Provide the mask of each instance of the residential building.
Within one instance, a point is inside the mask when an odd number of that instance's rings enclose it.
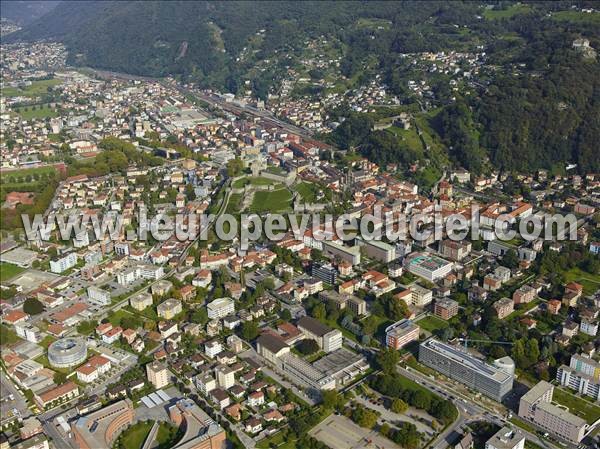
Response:
[[[74,252],[70,252],[70,253],[54,259],[50,261],[50,271],[54,273],[62,273],[67,270],[73,267],[77,264],[77,254]]]
[[[130,305],[134,310],[142,311],[153,304],[153,299],[151,294],[142,292],[135,295],[130,298]]]
[[[172,319],[183,310],[181,301],[177,300],[173,298],[170,298],[165,301],[161,303],[157,306],[157,315],[162,318],[168,320]]]
[[[168,385],[170,381],[170,377],[168,369],[166,365],[160,362],[156,361],[146,365],[146,371],[148,380],[156,389],[160,389]]]
[[[234,385],[235,381],[235,369],[230,366],[226,365],[220,365],[215,368],[215,370],[219,387],[225,389],[229,389]]]
[[[418,340],[420,331],[419,325],[414,324],[411,320],[403,319],[389,326],[385,329],[386,335],[386,345],[391,348],[398,350],[410,342]]]
[[[323,281],[328,284],[333,285],[336,283],[337,277],[337,270],[330,264],[325,264],[313,263],[311,272],[312,276]]]
[[[510,298],[505,297],[498,300],[492,304],[492,306],[496,312],[498,319],[502,319],[506,317],[511,314],[514,310],[514,301]]]
[[[485,442],[485,449],[524,449],[525,443],[525,437],[520,430],[504,426],[489,439]]]
[[[434,305],[434,314],[439,317],[445,320],[448,320],[458,314],[459,305],[458,302],[448,298],[437,299]]]
[[[111,297],[110,292],[104,290],[92,285],[88,287],[87,291],[88,299],[91,303],[101,306],[107,306],[111,304]]]
[[[38,406],[42,409],[63,403],[79,395],[79,390],[77,386],[74,382],[70,381],[59,386],[50,387],[39,392],[34,395],[34,400]]]
[[[454,241],[449,239],[445,239],[440,242],[439,247],[440,254],[444,257],[451,260],[456,261],[460,261],[470,254],[472,246],[471,242],[465,241]]]
[[[205,353],[208,357],[213,358],[221,352],[223,351],[222,343],[217,340],[212,340],[210,341],[205,343]]]
[[[224,297],[216,299],[207,305],[207,313],[209,319],[218,319],[223,318],[235,312],[234,301],[230,298]]]

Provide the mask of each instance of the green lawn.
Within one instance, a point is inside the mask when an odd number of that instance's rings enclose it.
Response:
[[[108,317],[110,322],[113,326],[120,326],[121,324],[121,320],[124,318],[130,318],[134,316],[133,314],[126,310],[122,309],[118,310],[113,313]]]
[[[25,269],[13,264],[2,262],[0,265],[0,281],[4,282],[14,277],[25,270]]]
[[[241,193],[232,193],[231,195],[230,193],[229,201],[225,212],[228,214],[233,214],[239,212],[240,212],[240,208],[243,198],[243,194]]]
[[[17,96],[22,96],[33,97],[46,94],[49,87],[53,87],[59,85],[62,81],[58,79],[51,79],[49,80],[34,81],[30,86],[26,86],[22,88],[11,87],[7,87],[2,90],[2,96],[10,97]]]
[[[44,167],[38,167],[25,169],[13,170],[2,170],[0,177],[2,184],[21,184],[39,180],[47,176],[51,173],[55,173],[56,171],[55,167],[51,166],[46,166]],[[31,176],[31,180],[27,182],[27,176]]]
[[[40,341],[39,345],[46,349],[50,346],[49,345],[56,341],[56,338],[52,337],[51,335],[47,335],[44,339]]]
[[[535,428],[531,425],[517,417],[513,416],[509,421],[513,424],[531,433],[535,434],[537,430],[536,428]]]
[[[441,330],[446,328],[449,326],[447,322],[435,316],[428,316],[423,318],[415,323],[423,329],[428,331],[432,333],[437,330]]]
[[[516,4],[511,6],[504,9],[495,10],[491,9],[486,9],[483,14],[484,17],[489,20],[494,20],[507,19],[512,17],[518,14],[522,14],[527,13],[531,11],[531,7],[528,5],[520,4]]]
[[[250,212],[260,213],[265,212],[281,212],[290,209],[291,204],[292,195],[288,189],[284,188],[279,190],[267,191],[256,191],[250,208]]]
[[[563,389],[555,387],[553,395],[553,402],[568,408],[570,412],[578,416],[587,421],[588,424],[591,424],[600,418],[600,406],[597,405],[581,397],[578,397]]]
[[[48,103],[43,105],[37,105],[20,107],[13,110],[20,115],[24,120],[41,119],[56,117],[59,115],[58,111],[49,107]]]
[[[596,290],[600,288],[600,275],[591,274],[582,270],[577,267],[575,267],[564,273],[567,282],[573,281],[578,283],[582,285],[584,289],[584,294],[587,295],[593,294]]]
[[[1,345],[9,345],[15,343],[20,340],[16,333],[10,328],[9,327],[4,325],[5,324],[0,324],[0,341]]]
[[[297,185],[295,189],[301,197],[304,202],[309,203],[316,203],[318,194],[321,192],[321,188],[317,185],[312,183],[306,182],[302,182]]]
[[[135,449],[141,449],[145,441],[145,440],[153,426],[154,422],[150,421],[151,422],[139,422],[126,429],[121,435],[117,444],[115,444],[114,448]]]
[[[232,185],[233,188],[241,188],[248,184],[258,186],[264,185],[268,185],[281,186],[281,184],[276,181],[263,177],[246,177],[236,180]]]
[[[176,442],[178,429],[173,425],[166,422],[162,422],[159,427],[156,436],[156,441],[158,445],[157,449],[167,449],[173,447],[177,441]]]
[[[559,21],[578,22],[587,22],[593,24],[600,25],[600,13],[596,12],[591,13],[587,13],[578,11],[571,11],[560,11],[552,13],[552,18]]]
[[[411,149],[419,153],[423,152],[423,144],[414,126],[407,130],[396,126],[393,126],[387,129],[387,131],[401,138],[404,143]]]

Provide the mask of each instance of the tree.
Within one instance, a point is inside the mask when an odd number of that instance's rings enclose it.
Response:
[[[200,324],[204,326],[209,320],[207,312],[207,310],[203,307],[194,311],[191,316],[191,320],[192,322]]]
[[[227,162],[226,167],[227,171],[227,175],[230,177],[235,177],[241,174],[241,173],[243,169],[243,164],[242,160],[236,157]]]
[[[515,250],[513,249],[509,249],[503,257],[502,260],[503,265],[511,269],[518,267],[519,263],[519,259],[517,254]]]
[[[378,352],[376,358],[376,362],[379,367],[384,373],[389,374],[395,372],[396,366],[400,359],[399,352],[391,348],[386,348]]]
[[[315,340],[311,339],[303,339],[298,343],[296,347],[301,354],[306,355],[312,354],[318,351],[319,349],[318,343]]]
[[[28,314],[31,315],[37,315],[41,313],[45,310],[44,305],[38,300],[34,298],[27,298],[24,303],[23,306],[23,311]]]
[[[293,318],[289,309],[283,308],[280,312],[279,314],[281,319],[285,321],[289,321]]]
[[[248,341],[254,340],[259,334],[258,326],[256,322],[251,321],[247,321],[242,324],[241,329],[241,334],[242,338]]]
[[[58,372],[55,372],[53,377],[54,383],[58,384],[56,385],[61,385],[67,382],[67,376],[65,373],[56,371]]]
[[[335,390],[322,390],[321,395],[322,402],[324,407],[328,409],[338,409],[342,407],[344,403],[344,399],[342,395],[341,395]]]
[[[408,411],[408,407],[409,407],[407,403],[400,399],[394,399],[392,402],[390,409],[394,412],[400,414],[406,412],[407,409]]]
[[[323,320],[325,318],[326,314],[326,308],[324,303],[318,303],[312,310],[312,316],[317,319],[319,320]]]
[[[359,426],[367,428],[373,428],[377,422],[379,415],[377,412],[367,409],[362,406],[357,404],[352,413],[352,418]]]

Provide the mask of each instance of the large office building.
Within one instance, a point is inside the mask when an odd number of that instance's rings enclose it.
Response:
[[[323,253],[325,256],[347,262],[353,265],[358,265],[361,261],[361,257],[360,248],[356,246],[351,247],[331,241],[322,241],[323,249]]]
[[[312,339],[316,341],[320,349],[326,352],[331,352],[342,347],[343,339],[341,331],[337,329],[332,329],[311,317],[305,316],[300,319],[297,324],[298,329],[304,334],[305,338]]]
[[[377,260],[384,263],[389,263],[396,259],[396,247],[386,243],[378,240],[365,240],[357,238],[357,243],[361,246],[365,253],[369,258]]]
[[[78,365],[84,362],[87,357],[87,347],[85,341],[81,339],[73,338],[70,337],[57,340],[48,346],[48,361],[52,367],[61,368],[66,368]]]
[[[454,263],[452,263],[432,254],[422,252],[411,254],[405,258],[404,263],[405,268],[410,272],[416,275],[424,278],[431,282],[434,282],[445,277],[451,272]]]
[[[419,350],[419,361],[427,366],[500,402],[506,394],[512,390],[514,375],[490,364],[468,353],[461,348],[444,343],[431,338],[421,344]]]
[[[112,447],[113,443],[121,432],[132,423],[135,415],[133,405],[129,399],[125,399],[112,404],[79,418],[71,424],[71,428],[76,446],[81,449],[103,449]]]
[[[553,385],[545,381],[541,381],[520,398],[518,415],[525,420],[532,423],[541,429],[557,437],[570,443],[577,444],[583,439],[588,427],[586,421],[581,418],[570,413],[566,410],[551,403],[554,389]]]
[[[390,348],[396,349],[396,350],[400,349],[407,344],[418,339],[419,338],[420,328],[410,320],[406,319],[397,322],[389,326],[385,329],[386,337],[386,345]]]

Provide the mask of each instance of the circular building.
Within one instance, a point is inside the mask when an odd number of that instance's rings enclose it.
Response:
[[[515,364],[513,360],[508,356],[507,356],[494,360],[493,364],[498,368],[508,374],[514,376],[515,372]]]
[[[84,362],[87,357],[87,347],[84,340],[75,338],[62,338],[52,343],[48,348],[48,359],[51,366],[58,368],[65,368],[78,365]]]

